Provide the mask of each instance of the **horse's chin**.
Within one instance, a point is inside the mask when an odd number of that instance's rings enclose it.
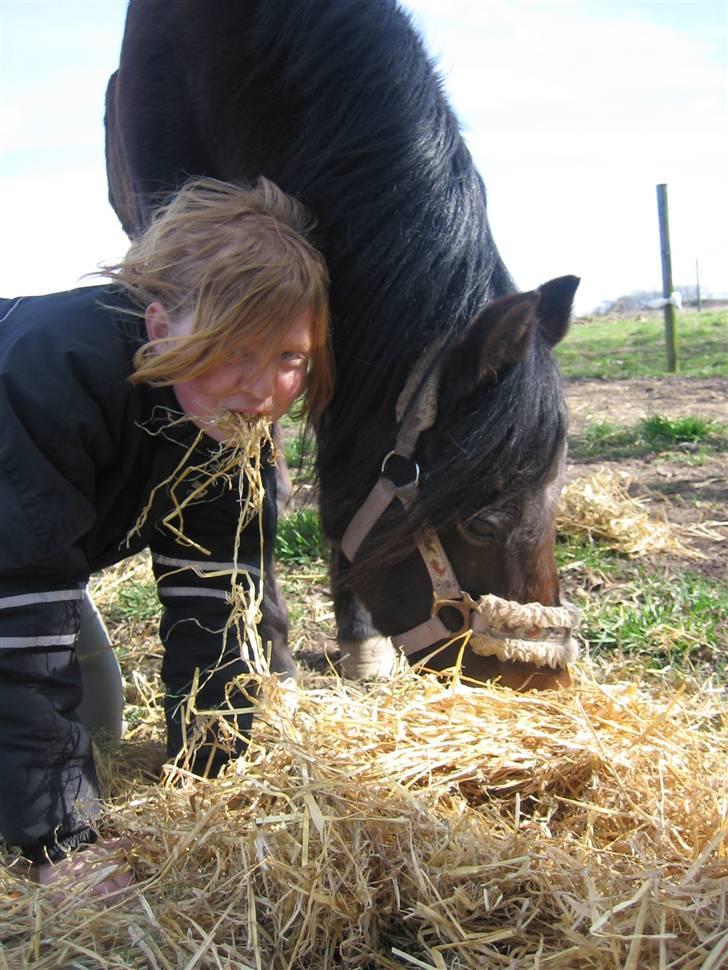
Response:
[[[493,655],[481,655],[465,649],[461,658],[457,649],[451,644],[440,650],[433,656],[424,651],[411,661],[416,670],[441,671],[449,677],[456,664],[461,663],[461,676],[463,683],[470,687],[487,686],[495,683],[518,692],[567,689],[573,685],[568,666],[557,667],[543,666],[523,661],[502,660]],[[422,665],[418,669],[418,662]]]
[[[528,691],[557,690],[566,689],[572,686],[571,676],[568,667],[557,669],[549,667],[541,667],[525,662],[498,660],[494,658],[487,658],[496,660],[494,665],[497,669],[489,679],[498,681],[499,685],[521,692]]]

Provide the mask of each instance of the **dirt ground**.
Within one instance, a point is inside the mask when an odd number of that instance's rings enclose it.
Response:
[[[648,499],[648,510],[655,516],[683,526],[706,525],[706,532],[715,536],[693,537],[691,543],[705,558],[684,563],[664,555],[651,564],[668,573],[682,566],[714,579],[724,581],[728,579],[725,544],[728,537],[728,453],[714,453],[705,458],[698,458],[695,447],[687,445],[675,452],[608,462],[597,460],[568,460],[568,478],[588,474],[605,465],[615,466],[630,476],[632,493]],[[633,426],[642,418],[657,414],[672,418],[689,416],[728,422],[728,378],[660,378],[611,381],[579,379],[566,381],[566,393],[570,416],[570,433],[575,436],[581,436],[590,423],[605,422]]]
[[[577,379],[565,381],[572,433],[581,434],[589,422],[608,421],[620,424],[632,425],[642,418],[655,414],[673,418],[689,415],[728,422],[728,378],[694,378],[667,377],[656,379],[628,379],[616,381]]]

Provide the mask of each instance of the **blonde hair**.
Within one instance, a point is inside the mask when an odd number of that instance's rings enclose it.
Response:
[[[164,385],[195,378],[214,367],[228,363],[238,348],[259,340],[276,347],[301,313],[310,312],[312,348],[301,411],[316,419],[331,398],[333,383],[333,367],[329,337],[328,278],[324,259],[309,239],[313,223],[305,208],[263,176],[251,185],[236,185],[208,178],[190,179],[167,204],[158,209],[148,229],[132,243],[126,257],[118,264],[102,268],[102,274],[120,283],[143,316],[149,304],[158,300],[172,319],[193,313],[191,334],[149,341],[136,352],[131,382]]]

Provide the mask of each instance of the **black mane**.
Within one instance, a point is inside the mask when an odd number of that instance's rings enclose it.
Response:
[[[493,241],[487,219],[485,189],[461,135],[455,117],[442,92],[441,83],[407,15],[390,0],[342,0],[338,2],[295,5],[281,18],[281,4],[272,4],[261,16],[256,37],[257,71],[274,81],[273,98],[292,96],[291,117],[299,120],[299,130],[278,177],[283,187],[306,202],[318,217],[320,241],[330,269],[337,389],[320,443],[320,463],[323,476],[361,425],[361,415],[390,409],[412,365],[435,335],[461,332],[473,315],[489,301],[514,289]]]

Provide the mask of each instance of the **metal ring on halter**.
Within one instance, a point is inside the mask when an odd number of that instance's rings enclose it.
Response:
[[[414,488],[418,486],[420,478],[420,468],[417,462],[412,459],[400,454],[395,450],[391,450],[384,458],[381,466],[380,473],[384,476],[386,466],[390,458],[395,457],[399,457],[405,461],[409,461],[414,465],[415,475],[413,481],[401,485],[397,485],[397,488]]]
[[[438,617],[454,638],[472,628],[471,617],[473,610],[477,610],[477,605],[470,595],[462,591],[459,599],[440,598],[434,595],[431,616]],[[442,610],[452,610],[460,614],[461,622],[460,627],[453,627],[448,621],[448,617],[439,615]]]

